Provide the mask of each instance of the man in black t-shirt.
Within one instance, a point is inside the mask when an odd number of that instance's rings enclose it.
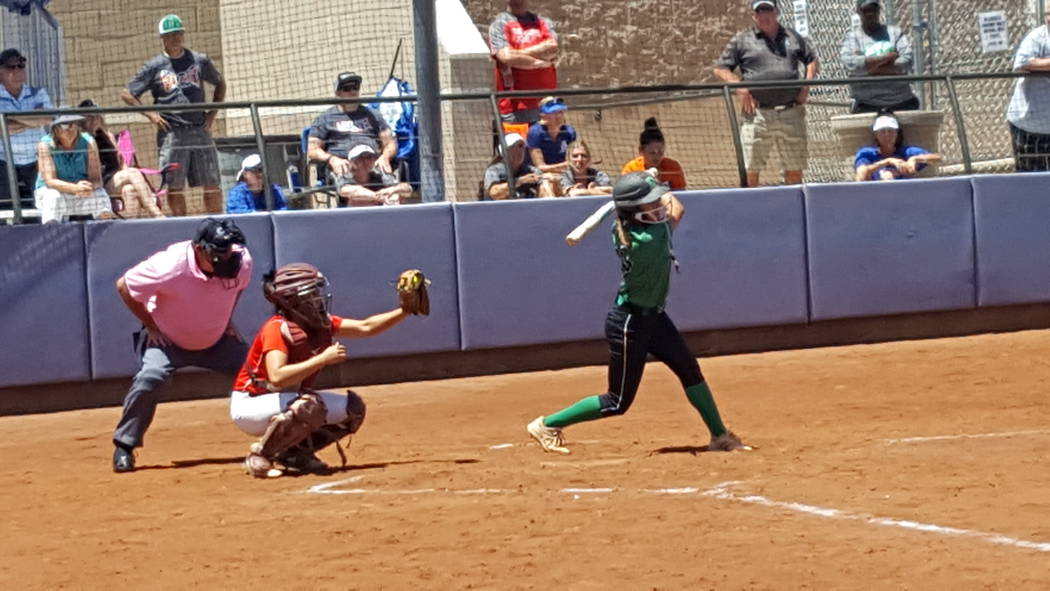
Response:
[[[391,175],[398,148],[397,142],[391,130],[380,114],[360,102],[339,104],[321,113],[312,124],[309,131],[308,155],[311,160],[325,162],[334,177],[349,176],[352,166],[348,156],[351,149],[358,145],[366,145],[379,154],[377,164],[380,171]],[[340,98],[355,98],[360,96],[361,77],[351,72],[342,72],[337,78],[335,95]]]
[[[180,166],[164,174],[168,187],[168,198],[173,214],[179,216],[187,214],[184,190],[187,180],[190,187],[203,187],[205,207],[209,213],[222,213],[223,199],[219,184],[219,169],[216,149],[210,132],[218,111],[205,111],[144,112],[157,129],[157,138],[161,167],[176,163]],[[155,104],[174,105],[206,102],[204,83],[210,83],[214,88],[212,102],[224,101],[226,86],[223,78],[207,55],[184,48],[184,26],[178,16],[172,14],[161,18],[158,29],[164,48],[163,53],[149,60],[121,93],[121,98],[129,105],[141,105],[140,96],[149,90]]]

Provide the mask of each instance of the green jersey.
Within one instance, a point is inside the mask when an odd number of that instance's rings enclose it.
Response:
[[[668,294],[671,268],[673,259],[671,249],[671,232],[670,223],[656,224],[625,224],[625,229],[630,239],[630,245],[621,244],[615,225],[613,227],[613,243],[620,258],[623,280],[620,284],[616,300],[617,305],[630,304],[644,308],[663,308]]]

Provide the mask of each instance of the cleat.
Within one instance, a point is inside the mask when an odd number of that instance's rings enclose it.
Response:
[[[121,446],[117,445],[114,452],[112,461],[113,471],[117,473],[124,473],[134,471],[135,467],[135,458],[132,450],[129,450]]]
[[[726,452],[739,450],[744,451],[752,451],[752,447],[744,444],[737,435],[730,431],[716,437],[712,437],[711,441],[708,447],[708,451],[726,451]]]
[[[284,453],[278,458],[278,462],[287,468],[302,473],[321,474],[329,472],[329,466],[312,452],[306,449],[300,448],[292,448]]]
[[[569,449],[564,447],[564,443],[562,429],[546,427],[543,423],[542,415],[527,425],[527,431],[540,445],[547,452],[551,452],[565,454],[571,453]]]

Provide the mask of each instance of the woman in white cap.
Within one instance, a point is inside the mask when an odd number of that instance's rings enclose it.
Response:
[[[70,216],[88,216],[98,219],[109,219],[113,217],[110,200],[103,186],[100,160],[97,146],[93,138],[82,130],[83,117],[78,115],[61,115],[52,122],[49,133],[40,140],[37,151],[39,169],[34,195],[36,207],[40,210],[42,223],[68,220]]]
[[[858,149],[854,163],[856,181],[877,180],[891,180],[911,177],[924,168],[927,163],[941,161],[941,156],[918,146],[905,144],[899,120],[894,115],[891,111],[880,111],[874,121],[872,129],[875,143]]]
[[[242,160],[242,164],[237,176],[237,182],[229,191],[226,202],[226,212],[231,214],[238,213],[249,213],[257,211],[268,211],[267,207],[261,157],[257,154],[250,154]],[[286,200],[279,186],[271,183],[271,189],[273,196],[273,210],[287,210]]]

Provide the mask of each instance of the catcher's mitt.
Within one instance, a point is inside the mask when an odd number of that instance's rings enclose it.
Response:
[[[397,281],[396,288],[400,302],[400,306],[404,311],[417,315],[429,315],[430,306],[427,286],[431,283],[419,269],[410,269],[402,272]]]

